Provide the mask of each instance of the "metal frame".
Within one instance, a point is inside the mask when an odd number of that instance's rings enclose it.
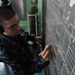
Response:
[[[45,34],[46,29],[45,31],[46,25],[46,10],[44,10],[48,8],[46,8],[47,0],[42,0],[42,51],[44,49],[45,45],[45,38],[46,34],[45,36],[46,32]],[[44,70],[44,75],[50,75],[49,68],[49,66],[47,66]]]
[[[46,9],[46,1],[48,0],[42,0],[42,49],[44,49],[45,45],[45,33],[46,21],[46,10],[43,9]]]

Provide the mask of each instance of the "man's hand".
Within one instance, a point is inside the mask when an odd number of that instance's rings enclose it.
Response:
[[[46,45],[44,49],[39,55],[41,55],[45,61],[48,61],[53,59],[52,48],[52,46],[50,45]]]

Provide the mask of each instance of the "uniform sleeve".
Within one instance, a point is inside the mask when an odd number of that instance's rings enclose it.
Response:
[[[4,54],[4,50],[3,47],[2,49],[0,45],[0,62],[3,62],[10,65],[7,59]]]
[[[32,63],[31,67],[30,71],[31,69],[31,74],[35,73],[36,72],[41,72],[43,68],[47,66],[49,64],[49,60],[47,63],[40,55],[39,58],[35,61]]]

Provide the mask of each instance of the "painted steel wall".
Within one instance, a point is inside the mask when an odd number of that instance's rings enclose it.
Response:
[[[47,4],[46,8],[47,6],[46,13],[46,27],[45,32],[46,30],[46,34],[45,41],[46,39],[46,44],[52,44],[54,46],[54,50],[55,54],[56,57],[54,57],[54,61],[51,61],[51,64],[49,66],[50,70],[50,74],[53,75],[75,75],[75,0],[47,0]]]

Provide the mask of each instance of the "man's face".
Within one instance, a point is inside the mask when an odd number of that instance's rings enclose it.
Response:
[[[3,34],[5,34],[7,36],[14,36],[20,34],[20,29],[21,29],[19,25],[19,20],[17,16],[15,15],[14,17],[7,21],[3,21],[5,22],[4,28],[3,26],[4,30]]]

